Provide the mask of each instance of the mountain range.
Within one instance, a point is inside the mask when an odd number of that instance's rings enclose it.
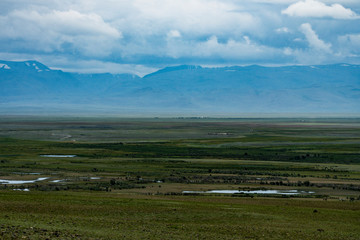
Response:
[[[232,115],[247,113],[360,113],[360,65],[341,64],[312,66],[293,66],[267,67],[255,65],[247,66],[220,67],[214,68],[186,65],[168,67],[142,77],[131,74],[85,74],[64,72],[60,70],[53,70],[41,63],[34,61],[15,62],[11,61],[0,61],[0,114],[40,113],[86,113],[143,114],[143,113],[207,115],[227,114]]]

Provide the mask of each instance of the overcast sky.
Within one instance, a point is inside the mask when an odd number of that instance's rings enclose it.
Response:
[[[245,65],[253,64],[266,65],[274,65],[346,63],[360,64],[360,0],[198,0],[23,0],[0,0],[0,60],[37,60],[51,67],[67,71],[90,72],[110,72],[114,73],[129,72],[141,75],[168,65],[191,64],[206,66]]]

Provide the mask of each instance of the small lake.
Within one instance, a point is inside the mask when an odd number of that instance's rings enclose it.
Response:
[[[12,189],[15,191],[21,191],[27,192],[31,191],[27,188],[23,189]]]
[[[53,183],[58,183],[63,181],[65,180],[52,180],[54,181],[49,181]]]
[[[78,156],[76,155],[56,155],[50,154],[52,155],[41,155],[39,156],[44,157],[59,158],[72,158]]]
[[[0,179],[0,184],[25,184],[39,182],[37,181],[42,181],[48,179],[48,177],[41,177],[43,178],[38,178],[34,180],[6,180]]]
[[[313,192],[304,191],[294,190],[252,190],[248,191],[238,190],[211,190],[209,191],[184,191],[181,193],[188,194],[209,194],[213,193],[214,194],[269,194],[288,195],[309,194],[315,193]]]

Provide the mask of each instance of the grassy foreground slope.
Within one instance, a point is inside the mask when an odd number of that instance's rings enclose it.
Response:
[[[360,235],[360,119],[153,119],[47,118],[19,118],[5,117],[0,120],[0,182],[0,226],[0,239],[357,239]],[[243,194],[186,194],[182,191],[205,191],[209,190],[242,190]],[[271,194],[252,194],[254,190],[269,190],[298,191],[297,195]],[[76,155],[72,157],[51,157],[45,155]]]
[[[302,200],[251,198],[214,197],[154,196],[128,195],[111,193],[85,192],[32,192],[28,193],[10,192],[2,192],[0,197],[1,221],[1,239],[358,239],[360,228],[359,203],[341,202],[327,202],[315,200]]]

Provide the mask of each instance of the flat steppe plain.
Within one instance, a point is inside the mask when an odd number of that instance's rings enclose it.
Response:
[[[215,119],[197,118],[151,118],[145,119],[85,117],[25,117],[1,116],[0,124],[0,239],[360,239],[360,119],[322,118]],[[228,190],[233,193],[224,193],[218,190]]]

